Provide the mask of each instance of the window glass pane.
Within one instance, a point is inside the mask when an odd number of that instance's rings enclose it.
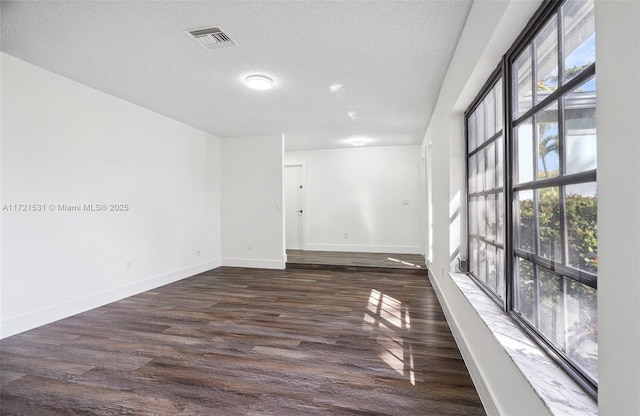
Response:
[[[477,136],[476,117],[475,112],[467,119],[468,149],[469,154],[475,149],[477,145]]]
[[[495,292],[497,289],[496,254],[496,247],[492,245],[487,245],[487,283],[490,289],[491,289]]]
[[[497,200],[496,204],[497,212],[497,223],[496,240],[499,244],[504,242],[504,195],[503,191],[497,194]]]
[[[485,114],[485,103],[483,100],[478,107],[475,112],[476,113],[477,133],[477,146],[479,146],[486,141],[486,137]]]
[[[487,240],[491,241],[495,241],[496,229],[495,199],[495,195],[486,195],[486,204],[485,215]]]
[[[567,95],[564,100],[565,136],[566,170],[568,174],[597,169],[597,145],[595,112],[596,102],[596,82],[595,77],[584,83]]]
[[[470,237],[469,243],[470,241],[469,254],[469,271],[475,275],[477,275],[477,267],[476,263],[477,255],[477,239],[474,237]]]
[[[596,290],[573,280],[566,278],[566,316],[567,328],[567,355],[579,365],[579,367],[597,382],[598,378],[597,364],[598,356],[597,333],[597,294]]]
[[[486,174],[485,178],[486,186],[486,190],[491,190],[495,188],[495,159],[496,161],[495,154],[495,142],[491,142],[486,148]]]
[[[475,235],[477,234],[477,198],[472,196],[469,200],[469,230],[470,234]]]
[[[560,225],[559,187],[552,187],[536,190],[538,199],[538,210],[539,232],[540,255],[551,260],[562,262],[562,239]]]
[[[505,299],[505,281],[504,258],[504,250],[500,249],[497,249],[496,260],[497,285],[498,285],[496,292],[500,299]]]
[[[513,72],[516,77],[514,81],[516,94],[516,101],[514,107],[514,118],[518,118],[532,107],[532,83],[531,60],[531,53],[530,48],[527,48],[518,58],[515,62]]]
[[[528,119],[517,128],[517,162],[518,166],[517,173],[517,183],[529,182],[533,180],[533,145],[532,124],[532,120]]]
[[[564,335],[565,331],[564,324],[564,306],[562,290],[562,277],[543,267],[538,266],[539,298],[539,330],[551,341],[562,350],[564,350]]]
[[[594,1],[567,1],[563,7],[564,59],[565,72],[564,70],[565,83],[583,71],[586,67],[595,62],[595,37],[594,14]]]
[[[516,273],[517,277],[515,287],[516,294],[515,301],[515,310],[522,316],[527,319],[530,323],[534,324],[535,322],[534,315],[535,317],[535,297],[533,270],[533,265],[532,263],[521,258],[516,258]]]
[[[518,204],[517,208],[518,222],[517,226],[518,238],[517,247],[522,250],[533,253],[535,253],[535,239],[534,227],[533,194],[533,190],[529,190],[525,191],[517,192],[517,200]]]
[[[472,240],[474,253],[475,253],[473,261],[471,264],[471,269],[476,278],[479,274],[478,269],[479,271],[479,241],[475,238]]]
[[[479,259],[478,264],[478,273],[477,278],[482,282],[486,283],[487,279],[486,272],[486,243],[482,241],[479,241],[478,255]]]
[[[478,172],[476,188],[476,192],[481,192],[485,190],[485,168],[486,170],[485,163],[485,149],[483,149],[477,153],[477,166]]]
[[[595,274],[597,273],[598,256],[597,237],[597,192],[596,183],[584,183],[566,187],[566,208],[568,243],[568,264],[572,267]]]
[[[477,171],[477,159],[475,155],[469,157],[468,164],[469,164],[468,168],[469,170],[468,174],[469,176],[468,185],[470,193],[476,193]]]
[[[480,196],[478,199],[478,207],[477,211],[478,219],[477,223],[478,225],[478,235],[484,237],[486,234],[485,228],[486,230],[485,209],[485,196]]]
[[[557,34],[557,21],[554,16],[544,28],[534,41],[536,48],[536,85],[537,93],[536,104],[545,99],[549,94],[557,89],[558,81],[558,57]]]
[[[555,177],[559,175],[559,144],[558,127],[557,104],[554,104],[544,109],[537,117],[537,142],[538,158],[537,163],[538,179],[542,179],[551,177]]]
[[[504,144],[502,135],[497,138],[495,143],[496,149],[496,171],[497,169],[496,175],[497,179],[496,187],[502,187],[504,183],[504,161],[503,152],[504,152],[503,148]]]
[[[495,116],[495,105],[494,90],[492,89],[484,100],[486,105],[485,109],[486,117],[486,129],[487,133],[486,138],[488,139],[492,137],[496,133]]]

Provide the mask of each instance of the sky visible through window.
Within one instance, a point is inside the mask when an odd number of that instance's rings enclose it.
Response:
[[[571,71],[591,64],[595,61],[595,34],[591,34],[590,36],[568,55],[565,61],[565,72],[571,73]],[[557,151],[553,151],[538,159],[538,171],[542,173],[545,169],[550,172],[559,170],[559,160]],[[580,153],[583,157],[588,158],[595,153],[596,140],[580,140]],[[544,87],[554,90],[557,88],[557,66],[548,72],[544,79]],[[558,123],[550,123],[544,130],[540,132],[541,137],[554,136],[558,135]],[[588,92],[595,91],[596,87],[596,81],[595,77],[589,80],[576,90],[576,92]],[[574,163],[581,164],[579,160]],[[595,138],[595,131],[593,135]]]

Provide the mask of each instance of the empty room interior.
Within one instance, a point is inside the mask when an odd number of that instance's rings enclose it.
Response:
[[[117,414],[168,415],[640,415],[640,29],[640,0],[200,1],[0,1],[0,237],[0,415]]]

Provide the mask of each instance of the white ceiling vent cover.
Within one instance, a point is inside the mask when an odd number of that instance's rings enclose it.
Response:
[[[223,32],[220,28],[213,27],[209,28],[196,29],[185,31],[186,34],[199,44],[199,45],[208,50],[212,50],[227,47],[234,46],[235,44],[228,35]]]

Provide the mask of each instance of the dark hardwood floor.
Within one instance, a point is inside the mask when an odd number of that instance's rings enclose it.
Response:
[[[485,413],[426,276],[401,272],[353,272],[297,269],[281,271],[224,267],[98,308],[0,341],[0,414],[5,415],[368,415],[477,415]]]
[[[423,256],[418,254],[369,253],[296,250],[287,249],[287,268],[291,268],[358,271],[389,271],[394,272],[398,269],[402,269],[406,272],[413,272],[426,275],[427,269]]]

